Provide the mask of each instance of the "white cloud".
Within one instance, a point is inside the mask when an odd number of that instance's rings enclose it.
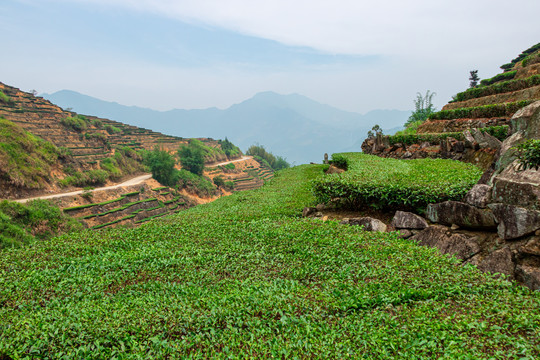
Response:
[[[87,3],[96,3],[126,7],[142,11],[148,11],[187,21],[194,21],[234,30],[243,33],[274,40],[290,45],[306,46],[332,53],[355,54],[417,54],[426,50],[441,51],[446,50],[447,56],[453,57],[453,49],[460,51],[474,51],[484,40],[493,44],[495,39],[503,43],[513,38],[529,38],[540,33],[540,23],[537,19],[540,3],[536,0],[514,0],[510,8],[508,1],[496,0],[385,0],[379,1],[351,0],[141,0],[75,0]],[[515,8],[517,14],[512,14]]]

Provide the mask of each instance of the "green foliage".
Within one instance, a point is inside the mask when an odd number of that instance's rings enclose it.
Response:
[[[524,100],[516,102],[497,104],[474,107],[462,108],[457,109],[440,111],[435,113],[430,116],[430,120],[448,120],[464,118],[480,118],[503,117],[511,117],[515,112],[531,103],[531,100]]]
[[[522,61],[522,66],[525,67],[532,64],[535,64],[540,62],[540,53],[538,53],[528,56],[523,60]]]
[[[81,230],[83,226],[76,221],[64,215],[59,208],[48,201],[44,200],[36,200],[23,204],[10,201],[4,200],[0,202],[0,249],[11,247],[18,247],[31,242],[36,239],[44,240],[63,232]]]
[[[436,94],[435,92],[431,93],[428,89],[423,97],[421,93],[417,93],[417,97],[415,101],[414,100],[415,105],[415,109],[412,113],[405,125],[407,128],[409,124],[411,124],[419,121],[423,122],[427,120],[436,110],[432,103],[432,99]]]
[[[224,188],[229,191],[232,191],[235,187],[235,183],[232,181],[228,181],[224,182]]]
[[[467,100],[496,94],[516,91],[539,85],[540,85],[540,75],[534,75],[530,77],[525,79],[521,79],[499,82],[489,86],[487,86],[469,89],[463,92],[456,94],[453,101],[463,101]]]
[[[74,130],[78,132],[81,132],[86,130],[88,126],[86,117],[79,115],[77,115],[73,117],[67,117],[61,120],[61,124],[67,128],[73,129]]]
[[[90,189],[85,189],[81,195],[81,197],[88,201],[92,201],[90,200],[92,199],[94,194],[93,193]]]
[[[121,132],[122,132],[122,130],[116,127],[109,124],[106,124],[104,128],[108,133],[112,135],[113,134],[117,134]]]
[[[10,97],[5,94],[1,89],[0,92],[0,102],[2,102],[6,104],[10,103],[11,101]]]
[[[164,185],[170,186],[174,186],[176,183],[175,175],[176,171],[174,167],[175,165],[175,161],[173,157],[167,152],[156,148],[152,151],[146,153],[144,161],[147,166],[149,167],[153,177],[155,179],[159,182]]]
[[[102,129],[103,127],[103,122],[99,119],[93,119],[92,121],[91,119],[91,124],[95,127],[99,129]]]
[[[503,141],[508,137],[509,133],[509,126],[507,125],[504,125],[500,126],[495,126],[478,129],[481,131],[489,134],[495,137],[501,141]]]
[[[215,176],[213,179],[213,183],[218,187],[223,187],[225,185],[225,181],[224,180],[221,176]]]
[[[433,134],[427,133],[418,134],[414,133],[410,134],[403,133],[397,133],[393,136],[389,136],[389,141],[391,145],[400,143],[405,145],[420,144],[427,142],[431,144],[439,144],[441,140],[444,140],[449,137],[455,138],[457,140],[464,140],[463,132],[448,132],[446,133],[437,133]]]
[[[530,139],[525,142],[518,145],[514,148],[517,150],[516,156],[517,155],[520,165],[521,169],[533,169],[538,170],[540,167],[540,140],[534,139]]]
[[[175,177],[178,189],[185,189],[189,192],[196,194],[201,197],[207,197],[215,195],[216,190],[211,180],[205,177],[195,174],[184,169],[180,169],[182,170],[176,171]]]
[[[222,166],[221,167],[225,169],[231,170],[235,170],[236,167],[235,167],[234,163],[230,163],[226,164]]]
[[[456,259],[440,255],[436,249],[418,246],[414,241],[400,239],[396,233],[369,233],[358,227],[340,225],[336,222],[301,218],[301,208],[315,203],[308,182],[322,175],[320,166],[305,165],[280,172],[276,180],[257,190],[238,193],[144,225],[135,229],[106,229],[100,232],[84,231],[27,247],[0,253],[0,355],[12,358],[52,358],[104,359],[121,358],[223,358],[420,359],[494,359],[537,358],[540,351],[540,295],[484,273],[469,265],[460,266]]]
[[[183,169],[184,169],[194,174],[201,176],[203,172],[204,168],[204,151],[200,141],[190,141],[189,145],[181,147],[178,151],[178,155]]]
[[[97,132],[95,133],[87,133],[89,132],[85,133],[85,138],[89,140],[91,139],[95,139],[103,143],[106,143],[107,141],[107,136],[102,133]]]
[[[52,165],[56,163],[59,155],[58,150],[54,145],[28,132],[21,127],[6,119],[0,118],[0,178],[6,181],[13,186],[35,189],[43,188],[44,184],[51,180]]]
[[[393,135],[415,135],[417,132],[418,127],[424,122],[423,120],[419,120],[414,122],[409,123],[405,129],[397,132]]]
[[[261,145],[251,145],[245,154],[252,156],[260,163],[267,166],[275,171],[291,167],[284,157],[276,156],[269,152]]]
[[[80,172],[77,172],[58,181],[58,184],[62,187],[66,187],[71,186],[80,187],[93,186],[104,185],[109,177],[109,173],[105,170],[99,169],[84,171]]]
[[[421,211],[429,204],[449,200],[461,200],[467,192],[478,180],[482,174],[481,170],[472,165],[450,160],[434,159],[401,160],[380,158],[375,156],[358,153],[346,153],[342,154],[350,160],[349,171],[341,174],[331,174],[313,182],[313,191],[319,202],[326,203],[335,198],[341,199],[345,206],[352,208],[373,207],[381,209],[410,209]]]
[[[509,71],[497,75],[491,78],[481,80],[480,85],[482,86],[486,86],[491,85],[495,83],[507,80],[510,80],[514,78],[517,72],[515,71]]]
[[[540,50],[540,43],[539,43],[535,45],[534,45],[521,53],[519,56],[514,59],[509,63],[502,65],[501,68],[505,71],[507,71],[513,68],[515,64],[525,59],[531,54],[535,52]]]
[[[221,148],[225,154],[228,158],[232,158],[237,157],[241,155],[241,150],[237,147],[226,138],[224,139],[226,140],[219,140],[219,144],[221,145]]]
[[[477,87],[478,83],[478,82],[480,79],[478,75],[478,70],[472,70],[471,72],[470,70],[470,75],[469,79],[470,83],[470,88],[474,88]]]
[[[331,159],[329,163],[340,169],[347,170],[348,170],[349,166],[349,159],[341,154],[335,154],[337,153],[333,154],[332,153]]]

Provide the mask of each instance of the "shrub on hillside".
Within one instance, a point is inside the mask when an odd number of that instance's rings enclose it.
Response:
[[[107,125],[105,125],[104,129],[110,134],[117,134],[121,132],[122,132],[122,130],[109,124]]]
[[[59,208],[48,201],[44,200],[36,200],[23,204],[5,200],[0,202],[0,248],[21,246],[30,242],[35,239],[43,240],[59,234],[65,232],[73,231],[82,229],[82,225],[75,220],[63,214]]]
[[[232,158],[241,155],[241,150],[232,143],[226,137],[225,140],[219,140],[219,144],[221,145],[221,148],[225,154],[228,158]]]
[[[67,128],[73,129],[74,130],[78,132],[81,132],[87,129],[87,122],[85,117],[78,115],[77,115],[73,117],[68,117],[61,120],[61,124]]]
[[[180,169],[182,170],[176,171],[175,177],[178,189],[185,189],[189,192],[197,195],[201,197],[207,197],[215,195],[216,190],[212,182],[207,178],[190,172],[184,169]]]
[[[270,152],[269,152],[261,145],[251,145],[246,152],[247,155],[253,156],[255,160],[256,160],[263,165],[277,171],[278,170],[290,167],[290,165],[284,157],[276,156]]]
[[[1,89],[0,92],[0,102],[2,102],[6,104],[10,103],[11,101],[10,97],[5,94]]]
[[[72,175],[66,177],[58,182],[61,187],[66,187],[70,186],[81,187],[93,186],[102,185],[106,182],[109,177],[109,175],[107,171],[100,169],[90,170],[81,172],[77,172]]]
[[[515,71],[509,71],[497,75],[493,77],[488,79],[484,79],[480,81],[480,86],[487,86],[501,81],[510,80],[514,78],[517,72]]]

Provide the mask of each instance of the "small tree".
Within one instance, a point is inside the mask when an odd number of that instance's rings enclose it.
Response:
[[[176,183],[175,174],[175,160],[168,152],[160,150],[157,148],[152,151],[147,153],[145,160],[145,163],[150,167],[152,174],[153,178],[155,179],[163,185],[172,186]]]
[[[224,179],[220,176],[217,176],[213,178],[214,185],[215,184],[219,189],[219,187],[223,187],[225,184],[225,183]]]
[[[190,142],[190,144],[186,146],[181,147],[178,151],[182,168],[192,173],[200,176],[203,172],[204,168],[204,160],[203,151],[195,142]]]
[[[473,70],[471,71],[470,72],[470,78],[469,76],[470,84],[470,88],[474,88],[477,87],[478,83],[480,80],[479,76],[478,75],[478,70]]]
[[[405,125],[407,128],[411,124],[418,121],[422,121],[423,122],[427,120],[431,114],[433,114],[436,110],[432,103],[432,99],[436,94],[435,92],[431,93],[428,89],[423,97],[421,93],[417,93],[417,97],[415,101],[414,100],[415,105],[415,109],[412,113]]]

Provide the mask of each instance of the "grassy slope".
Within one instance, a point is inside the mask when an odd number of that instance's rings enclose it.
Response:
[[[309,190],[309,180],[321,175],[321,167],[306,165],[283,171],[264,188],[227,197],[136,229],[95,232],[87,231],[0,254],[0,352],[16,357],[25,355],[88,358],[154,358],[191,356],[196,357],[299,357],[342,358],[346,357],[387,358],[537,358],[540,354],[540,294],[482,274],[471,266],[459,267],[454,259],[438,256],[436,250],[419,246],[392,234],[374,234],[332,222],[300,218],[300,208],[315,201]]]
[[[58,158],[58,152],[55,146],[33,135],[14,123],[0,117],[0,177],[19,187],[36,188],[41,188],[44,182],[50,181],[50,173],[52,166]]]

